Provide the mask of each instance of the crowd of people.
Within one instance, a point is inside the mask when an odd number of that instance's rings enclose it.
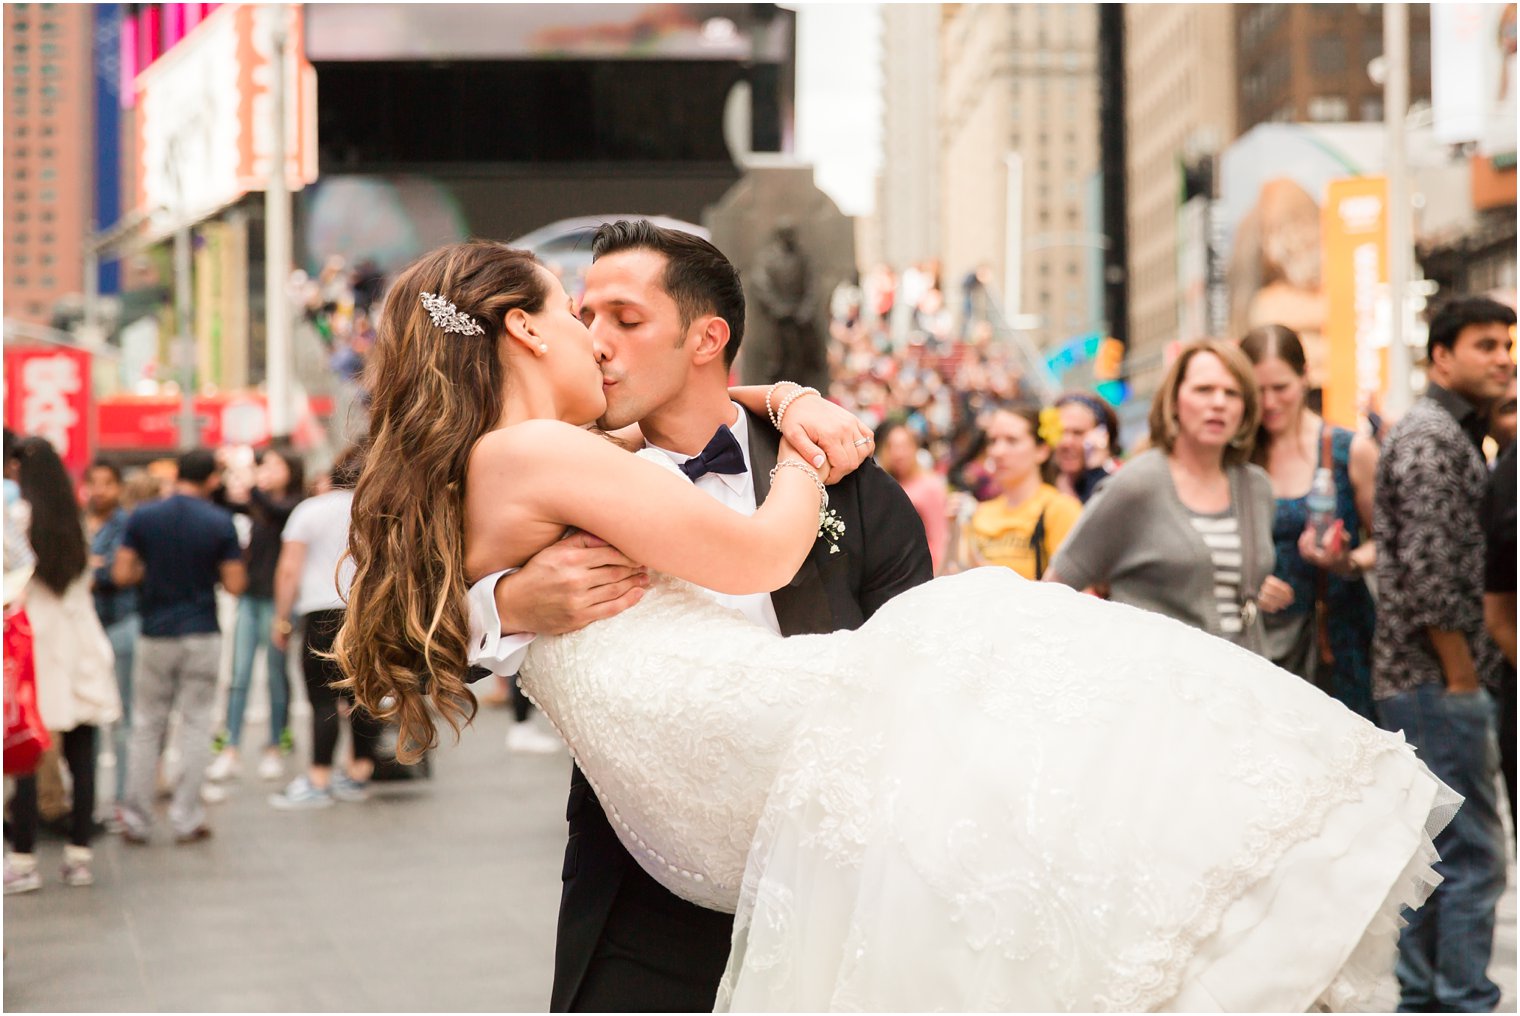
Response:
[[[267,683],[268,724],[255,771],[264,782],[285,782],[295,742],[287,667],[291,641],[296,639],[311,723],[309,765],[268,799],[274,809],[301,810],[367,799],[382,739],[380,726],[333,685],[338,675],[328,653],[342,617],[344,587],[352,572],[337,573],[348,539],[349,505],[362,462],[361,449],[352,446],[307,483],[304,459],[288,447],[197,449],[146,468],[127,469],[105,458],[92,463],[78,487],[49,441],[5,432],[5,535],[7,647],[16,618],[25,616],[39,716],[53,744],[32,772],[17,774],[6,823],[5,893],[34,892],[44,884],[37,860],[38,833],[51,828],[66,838],[61,880],[76,887],[93,883],[91,841],[105,829],[136,845],[151,840],[156,801],[169,796],[167,818],[176,843],[192,843],[212,835],[207,806],[226,799],[225,782],[243,776],[242,746],[259,655]],[[232,615],[230,675],[224,675],[223,617]],[[543,738],[516,734],[516,750],[544,751]],[[341,764],[335,758],[342,723],[350,726],[350,749]],[[114,768],[114,779],[96,789],[102,760]],[[218,602],[235,597],[231,611]]]
[[[1281,325],[1183,347],[1155,393],[1145,435],[1127,455],[1116,410],[1093,391],[1068,391],[1046,405],[1030,400],[1017,365],[976,303],[984,279],[967,278],[959,332],[930,266],[919,267],[912,285],[876,276],[834,294],[829,396],[874,430],[878,461],[903,487],[922,521],[937,575],[989,564],[1169,616],[1268,658],[1384,728],[1402,730],[1434,772],[1467,800],[1443,836],[1443,882],[1400,939],[1400,975],[1406,1007],[1492,1008],[1499,990],[1486,975],[1507,854],[1496,776],[1503,779],[1515,827],[1515,311],[1484,297],[1452,299],[1430,321],[1426,393],[1400,421],[1377,436],[1336,427],[1316,413],[1300,338]],[[244,769],[244,735],[258,657],[268,684],[269,720],[255,771],[264,781],[284,781],[294,742],[287,656],[296,633],[311,720],[309,765],[269,799],[275,809],[302,810],[367,799],[382,730],[341,686],[331,654],[353,568],[340,572],[362,452],[352,447],[309,483],[303,459],[287,447],[186,451],[169,470],[126,470],[105,459],[87,469],[81,499],[49,442],[5,433],[6,616],[24,608],[31,626],[39,711],[57,746],[34,773],[20,776],[8,809],[5,893],[41,888],[36,846],[42,817],[66,814],[62,881],[90,885],[97,793],[110,796],[107,826],[131,843],[148,843],[160,788],[170,785],[169,826],[180,844],[211,836],[206,806]],[[376,277],[335,264],[303,288],[312,325],[330,335],[334,367],[354,380],[374,333],[366,309],[380,297]],[[510,680],[485,698],[517,710],[508,746],[521,751],[561,750],[528,722],[528,703]],[[222,644],[217,591],[237,598],[226,709],[217,713]],[[114,786],[96,791],[103,730],[115,761]],[[178,774],[164,773],[171,718],[177,716]],[[340,762],[335,749],[347,721],[352,751]]]
[[[861,380],[843,343],[835,394],[878,428],[877,458],[902,486],[922,518],[939,575],[989,563],[1170,616],[1267,657],[1388,730],[1401,730],[1434,772],[1467,799],[1439,845],[1445,880],[1402,937],[1399,970],[1406,1007],[1485,1011],[1498,1002],[1499,989],[1486,975],[1507,856],[1496,777],[1504,783],[1515,828],[1515,311],[1501,303],[1473,296],[1449,301],[1430,321],[1426,393],[1398,423],[1378,437],[1331,425],[1313,410],[1304,349],[1292,329],[1267,325],[1232,341],[1201,341],[1182,348],[1155,394],[1141,450],[1123,457],[1116,411],[1093,392],[1068,392],[1046,406],[993,391],[957,392],[963,438],[948,443],[924,389],[889,381],[933,356],[929,342],[911,344],[893,369],[874,362]],[[956,445],[979,449],[970,467]]]

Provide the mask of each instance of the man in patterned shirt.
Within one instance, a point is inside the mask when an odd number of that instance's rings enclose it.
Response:
[[[1443,307],[1431,322],[1428,344],[1428,391],[1391,430],[1384,444],[1377,474],[1374,516],[1380,601],[1373,652],[1374,694],[1380,725],[1403,733],[1433,772],[1466,799],[1456,816],[1436,840],[1443,882],[1401,933],[1398,974],[1402,990],[1401,1011],[1492,1011],[1501,991],[1487,975],[1492,948],[1495,907],[1506,884],[1506,855],[1497,802],[1497,708],[1488,687],[1497,691],[1499,652],[1484,626],[1485,539],[1481,516],[1489,475],[1480,449],[1490,408],[1507,388],[1515,311],[1488,299],[1460,297]]]

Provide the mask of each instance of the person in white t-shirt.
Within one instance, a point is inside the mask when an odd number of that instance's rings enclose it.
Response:
[[[270,804],[283,810],[305,810],[330,806],[336,801],[365,800],[381,726],[365,710],[353,708],[353,696],[332,686],[342,675],[328,655],[342,622],[347,592],[354,573],[352,559],[346,559],[354,484],[362,467],[363,451],[355,445],[341,454],[331,470],[331,490],[298,504],[285,524],[275,582],[273,642],[283,652],[294,629],[294,619],[303,619],[302,666],[312,711],[312,758],[307,774],[296,778],[280,793],[269,796]],[[348,701],[353,753],[345,771],[334,772],[333,759],[339,737],[339,698]]]

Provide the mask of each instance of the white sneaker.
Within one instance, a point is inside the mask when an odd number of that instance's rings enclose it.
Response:
[[[283,763],[278,753],[265,753],[259,762],[257,773],[260,779],[266,781],[280,781],[283,777]]]
[[[206,778],[214,782],[222,782],[237,772],[237,755],[235,751],[230,749],[223,749],[215,758],[207,768]]]
[[[526,753],[545,754],[556,753],[563,750],[563,744],[558,738],[541,732],[530,720],[513,724],[505,737],[505,746],[509,751]]]
[[[226,789],[216,784],[210,783],[203,783],[200,793],[202,802],[209,805],[219,804],[225,802],[229,795]]]

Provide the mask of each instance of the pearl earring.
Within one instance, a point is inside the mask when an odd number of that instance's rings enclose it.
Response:
[[[538,351],[542,354],[546,354],[548,351],[548,345],[541,342],[538,346]]]

